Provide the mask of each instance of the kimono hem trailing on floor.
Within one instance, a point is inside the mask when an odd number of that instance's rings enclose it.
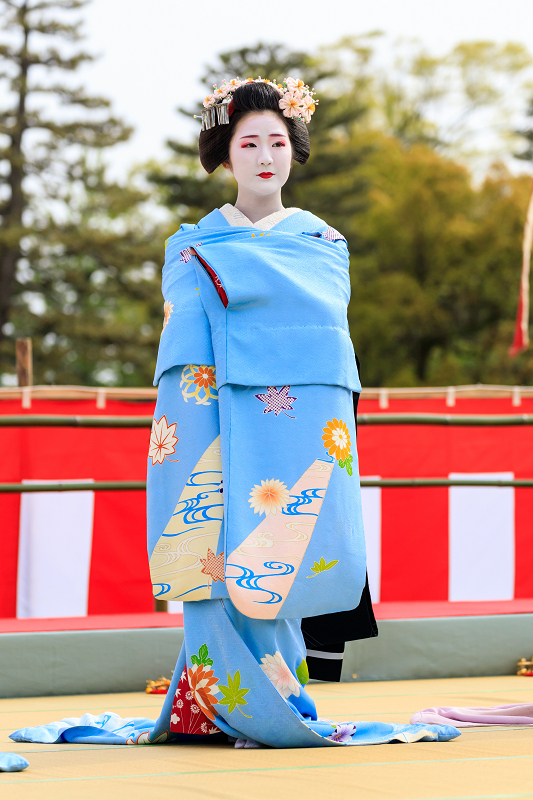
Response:
[[[460,734],[453,726],[399,725],[377,722],[341,722],[318,718],[314,703],[305,688],[308,675],[300,618],[355,609],[365,585],[366,566],[352,393],[361,389],[346,318],[349,290],[348,254],[344,238],[310,213],[297,210],[266,231],[251,226],[232,227],[218,209],[195,225],[184,225],[168,240],[164,273],[165,319],[156,372],[159,390],[148,461],[148,550],[155,597],[184,601],[185,640],[159,720],[123,719],[113,714],[82,717],[18,731],[11,737],[17,741],[130,743],[134,744],[243,738],[274,747],[316,747],[450,739]]]

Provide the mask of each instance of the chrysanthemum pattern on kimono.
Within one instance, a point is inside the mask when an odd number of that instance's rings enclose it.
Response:
[[[174,694],[170,719],[170,732],[204,735],[209,735],[220,732],[219,728],[213,724],[217,712],[215,706],[219,703],[216,696],[218,679],[211,668],[213,662],[209,657],[207,645],[203,643],[198,655],[191,655],[191,667],[183,669]]]
[[[250,492],[250,498],[248,502],[255,513],[268,515],[282,511],[287,507],[290,497],[289,492],[285,484],[281,481],[277,479],[262,480],[260,485],[255,485]]]
[[[214,366],[206,365],[191,365],[185,366],[182,372],[180,387],[185,402],[194,398],[197,405],[210,405],[211,400],[218,400],[218,393],[216,389],[216,370]]]
[[[261,660],[262,664],[261,668],[282,697],[287,698],[293,695],[298,698],[300,694],[300,685],[298,681],[294,676],[278,650],[272,655],[266,653]]]
[[[332,421],[328,421],[324,428],[322,437],[324,445],[330,456],[334,457],[341,468],[346,468],[347,473],[351,476],[353,472],[352,465],[353,457],[351,453],[351,441],[348,428],[342,419],[338,420],[334,418]]]

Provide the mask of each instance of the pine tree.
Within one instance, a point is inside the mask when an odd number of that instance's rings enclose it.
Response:
[[[0,0],[3,13],[4,43],[0,45],[3,81],[7,81],[12,105],[0,113],[0,132],[3,136],[0,241],[0,320],[4,341],[0,343],[1,370],[8,379],[14,374],[14,336],[33,336],[35,383],[52,383],[150,385],[162,319],[159,269],[167,230],[152,222],[142,207],[149,194],[132,185],[123,185],[107,178],[102,154],[106,149],[130,137],[131,129],[111,114],[109,101],[69,85],[67,77],[93,56],[76,48],[80,38],[80,22],[64,21],[85,5],[85,0]],[[47,97],[46,112],[37,110],[35,98]],[[37,81],[44,72],[50,75],[47,83]]]
[[[51,218],[39,231],[25,237],[25,267],[20,276],[24,291],[13,307],[12,317],[15,333],[24,331],[34,339],[34,382],[62,384],[144,386],[151,385],[163,317],[160,271],[164,256],[164,240],[172,232],[159,222],[153,222],[143,207],[148,195],[134,186],[118,184],[107,179],[104,165],[91,166],[80,160],[65,183],[64,200],[69,209],[67,216],[59,222]]]
[[[64,186],[80,156],[81,149],[100,151],[128,138],[132,131],[123,122],[108,113],[109,103],[106,99],[89,95],[80,87],[74,87],[64,80],[57,83],[56,74],[74,73],[81,65],[93,59],[89,53],[71,47],[81,40],[80,22],[65,21],[68,13],[83,8],[85,0],[0,0],[0,9],[3,19],[3,41],[0,45],[1,78],[7,85],[10,105],[0,111],[2,201],[0,208],[0,337],[4,334],[14,304],[24,288],[17,277],[17,269],[26,256],[25,237],[44,224],[41,209],[63,200]],[[55,99],[55,114],[48,114],[38,109],[34,100],[43,96]],[[39,82],[42,74],[49,75],[49,81]]]

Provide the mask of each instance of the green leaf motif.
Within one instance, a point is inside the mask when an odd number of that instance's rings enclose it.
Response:
[[[208,649],[206,644],[204,643],[199,650],[198,656],[194,654],[191,655],[191,664],[196,665],[213,666],[213,660],[208,657]]]
[[[305,658],[296,669],[296,674],[299,681],[302,686],[305,686],[309,681],[309,672],[307,663]]]
[[[237,708],[241,714],[251,719],[251,715],[244,714],[239,706],[248,704],[244,697],[250,690],[246,688],[240,688],[240,672],[238,669],[232,679],[228,671],[227,674],[228,686],[218,685],[218,689],[223,693],[223,698],[219,700],[219,705],[227,705],[230,714]]]
[[[330,569],[335,566],[338,562],[338,560],[334,560],[326,563],[324,557],[321,557],[319,562],[315,561],[313,567],[312,565],[311,570],[314,574],[306,577],[310,578],[313,577],[325,571]]]
[[[353,473],[352,463],[353,461],[353,455],[349,454],[346,459],[338,461],[338,465],[342,468],[346,468],[347,473],[351,476]]]

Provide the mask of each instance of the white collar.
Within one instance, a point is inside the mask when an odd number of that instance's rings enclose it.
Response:
[[[232,205],[228,203],[219,209],[226,220],[231,226],[240,227],[255,227],[264,230],[269,230],[287,217],[301,210],[298,208],[288,208],[273,213],[254,223],[251,222],[245,215]]]

